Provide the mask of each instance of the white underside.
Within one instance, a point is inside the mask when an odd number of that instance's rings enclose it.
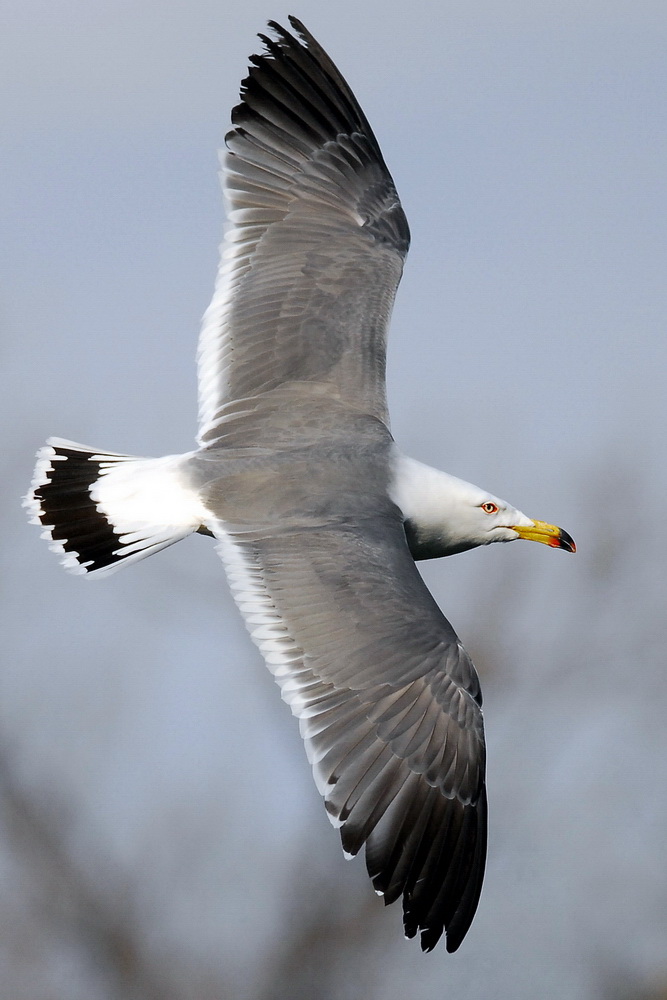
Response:
[[[139,459],[102,461],[99,480],[91,487],[90,495],[100,511],[110,520],[118,534],[125,536],[142,531],[149,525],[194,530],[204,522],[208,513],[189,483],[184,467],[192,453],[153,459]],[[131,539],[127,536],[124,541],[129,544]]]

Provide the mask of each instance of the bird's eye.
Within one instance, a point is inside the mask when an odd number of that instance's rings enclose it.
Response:
[[[499,509],[496,503],[488,501],[481,504],[481,507],[484,512],[488,514],[493,514],[497,513]]]

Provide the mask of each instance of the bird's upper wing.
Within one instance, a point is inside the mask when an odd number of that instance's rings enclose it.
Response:
[[[486,851],[485,749],[479,683],[474,667],[419,575],[409,551],[399,512],[388,499],[381,505],[375,495],[367,502],[358,496],[355,513],[326,524],[314,517],[309,525],[264,526],[217,524],[216,531],[233,593],[247,625],[299,721],[316,781],[333,824],[340,828],[344,850],[355,855],[365,842],[367,868],[376,888],[388,903],[403,895],[405,932],[410,938],[420,931],[423,950],[432,949],[446,927],[448,951],[456,950],[474,917],[482,884]]]
[[[295,36],[271,21],[275,39],[263,37],[266,53],[252,57],[249,75],[242,85],[242,103],[233,110],[223,174],[231,225],[221,259],[214,297],[204,317],[199,346],[200,444],[207,445],[217,440],[220,409],[229,400],[251,396],[291,380],[313,380],[333,383],[344,399],[387,422],[385,394],[385,352],[387,327],[409,240],[409,230],[397,194],[374,135],[351,90],[325,52],[297,19],[290,18]]]

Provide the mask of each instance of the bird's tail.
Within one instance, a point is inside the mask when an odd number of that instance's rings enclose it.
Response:
[[[149,459],[99,451],[67,440],[51,437],[39,452],[31,492],[23,502],[31,514],[31,521],[45,527],[42,535],[61,556],[64,567],[74,573],[102,576],[160,550],[198,530],[205,515],[195,491],[189,486],[185,467],[189,455]]]

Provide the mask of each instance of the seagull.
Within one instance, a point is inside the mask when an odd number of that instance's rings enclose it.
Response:
[[[471,660],[421,578],[414,561],[446,556],[482,545],[526,538],[574,553],[576,544],[565,530],[530,517],[487,491],[409,458],[399,450],[390,433],[385,384],[385,337],[410,238],[408,223],[376,138],[354,94],[328,55],[299,20],[290,16],[291,32],[271,20],[261,54],[251,56],[222,161],[229,220],[212,301],[203,318],[198,351],[199,431],[196,451],[159,458],[137,458],[51,437],[39,452],[31,492],[23,501],[68,570],[100,578],[196,532],[215,537],[239,611],[299,724],[317,787],[348,857],[364,848],[368,875],[386,905],[402,897],[405,935],[430,952],[445,932],[447,951],[457,950],[475,917],[483,880],[488,842],[481,684]]]

